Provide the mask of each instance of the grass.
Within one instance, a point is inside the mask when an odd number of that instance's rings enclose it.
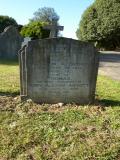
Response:
[[[89,106],[79,106],[74,104],[70,104],[60,107],[58,104],[52,105],[45,104],[41,105],[36,104],[29,100],[25,102],[21,102],[18,95],[14,96],[0,96],[0,111],[1,109],[0,118],[0,160],[119,160],[120,158],[120,82],[111,80],[110,79],[99,75],[97,83],[97,89],[96,104]],[[18,76],[15,79],[9,78],[9,82],[16,84],[15,80],[18,84],[15,86],[5,83],[5,87],[1,86],[1,82],[0,80],[0,91],[5,94],[10,93],[13,95],[14,93],[19,92],[18,73],[18,64],[10,62],[9,65],[2,62],[0,66],[0,71],[2,70],[4,74],[0,72],[0,78],[1,74],[5,82],[6,82],[6,74],[10,76],[11,72]]]
[[[100,102],[102,102],[107,106],[119,106],[120,104],[120,81],[116,81],[104,76],[98,76],[97,85],[97,90],[96,92],[98,93],[96,93]]]
[[[14,93],[12,94],[15,94],[19,92],[19,71],[18,62],[14,61],[9,60],[11,61],[0,60],[0,93],[10,94]]]

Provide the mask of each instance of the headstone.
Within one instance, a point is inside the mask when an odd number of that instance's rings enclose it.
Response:
[[[55,22],[55,24],[44,26],[44,29],[50,30],[50,36],[48,37],[53,38],[58,36],[58,32],[61,31],[63,31],[64,27],[62,26],[58,26]]]
[[[20,51],[22,40],[23,42],[23,39],[16,28],[14,26],[10,26],[6,28],[5,27],[4,33],[3,31],[0,35],[0,58],[12,59],[17,58],[18,54],[19,49]]]
[[[94,46],[88,43],[75,40],[66,38],[52,38],[50,39],[34,40],[29,42],[22,49],[19,53],[20,71],[21,93],[21,99],[25,99],[29,98],[36,102],[41,103],[73,103],[86,104],[94,102],[96,81],[98,68],[98,54]]]

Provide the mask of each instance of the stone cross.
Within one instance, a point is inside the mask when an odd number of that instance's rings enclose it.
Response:
[[[58,26],[57,24],[53,24],[51,25],[44,26],[44,29],[50,30],[50,36],[48,37],[52,38],[57,37],[59,29],[61,31],[63,31],[64,27],[62,26]]]

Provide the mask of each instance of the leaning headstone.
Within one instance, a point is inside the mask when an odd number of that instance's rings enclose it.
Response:
[[[19,53],[20,67],[20,71],[21,93],[21,99],[25,99],[29,98],[36,102],[41,103],[73,103],[86,104],[94,102],[96,82],[98,67],[98,54],[94,46],[88,43],[75,40],[66,38],[49,38],[51,39],[35,40],[31,41],[25,46],[22,49]]]
[[[18,52],[20,50],[22,41],[23,41],[23,39],[16,28],[13,26],[8,26],[10,27],[5,28],[4,33],[3,31],[0,35],[0,58],[12,59],[17,58]]]

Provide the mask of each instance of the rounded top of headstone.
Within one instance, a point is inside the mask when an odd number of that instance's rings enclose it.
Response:
[[[3,34],[6,34],[11,37],[18,37],[22,40],[23,39],[19,32],[15,26],[9,25],[11,26],[6,27],[4,30]]]
[[[4,29],[4,33],[5,32],[12,29],[17,29],[12,25],[8,26]]]
[[[6,27],[4,30],[4,32],[13,33],[18,33],[18,31],[15,26],[9,25],[11,26]]]

